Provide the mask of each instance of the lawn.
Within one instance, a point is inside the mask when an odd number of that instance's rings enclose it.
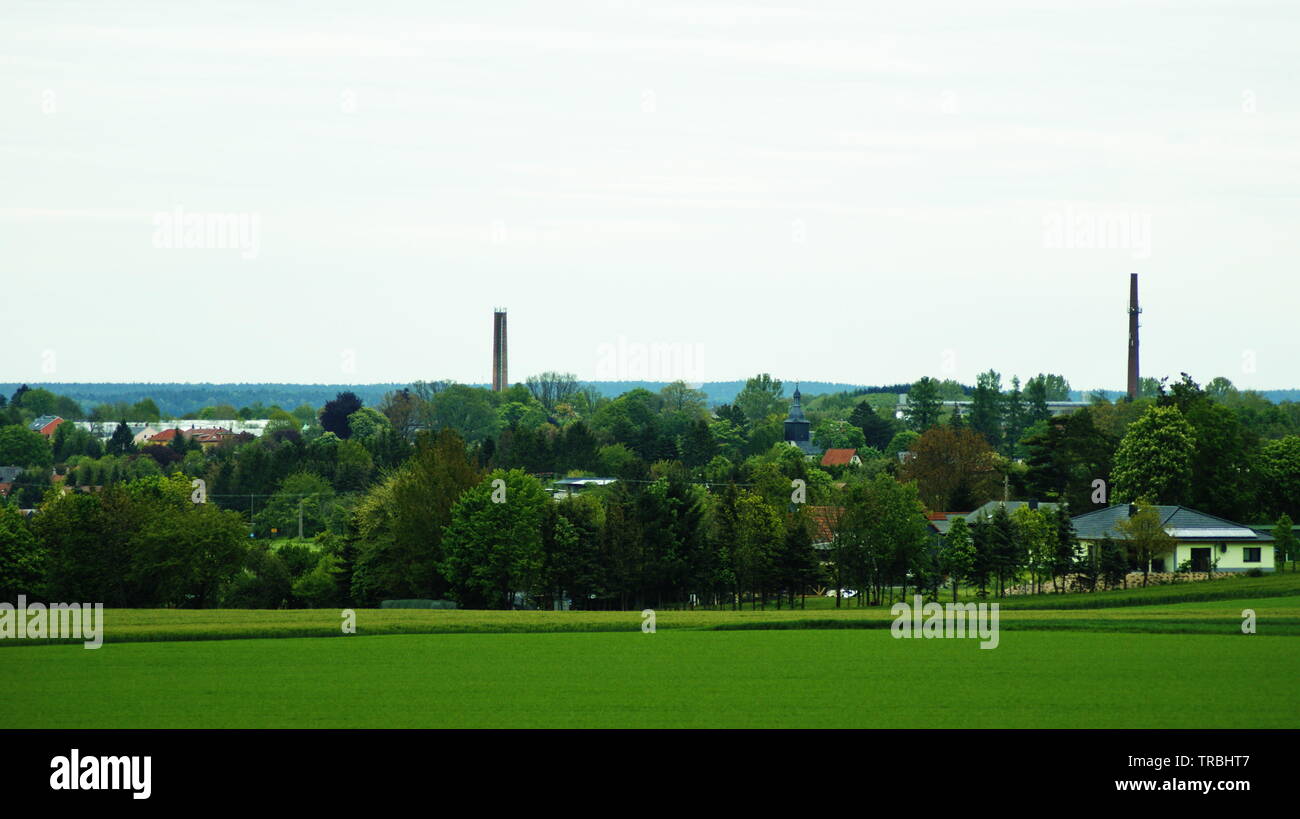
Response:
[[[1259,636],[1300,636],[1300,575],[1289,574],[1087,594],[1004,598],[1000,604],[1000,626],[1005,630],[1071,630],[1146,633],[1240,634],[1243,608],[1257,611]],[[105,643],[342,636],[339,610],[270,610],[106,609]],[[358,635],[489,633],[640,632],[641,611],[583,612],[392,609],[359,609],[355,612]],[[692,630],[888,628],[892,618],[888,606],[827,608],[816,604],[805,609],[657,611],[656,628],[662,631]],[[32,641],[0,640],[0,652],[30,645]]]
[[[27,646],[5,650],[0,663],[0,727],[758,727],[1300,727],[1300,702],[1294,694],[1300,638],[1027,631],[1003,634],[999,648],[981,651],[976,640],[894,640],[886,630],[714,631],[667,630],[654,633],[441,634],[343,638],[123,643],[92,651],[70,646]]]

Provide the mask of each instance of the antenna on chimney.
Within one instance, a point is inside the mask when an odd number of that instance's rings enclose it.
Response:
[[[1137,400],[1139,389],[1139,316],[1142,311],[1139,305],[1138,294],[1138,274],[1132,273],[1130,278],[1129,331],[1127,396],[1129,401]]]

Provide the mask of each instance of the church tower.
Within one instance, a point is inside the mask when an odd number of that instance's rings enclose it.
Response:
[[[789,415],[784,422],[784,437],[786,442],[797,447],[807,455],[819,454],[811,442],[810,429],[811,425],[804,415],[801,404],[801,394],[796,383]]]

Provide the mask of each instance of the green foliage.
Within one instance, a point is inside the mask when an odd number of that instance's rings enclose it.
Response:
[[[1116,524],[1116,528],[1125,535],[1127,545],[1143,574],[1143,586],[1147,584],[1151,561],[1158,555],[1170,550],[1176,543],[1175,539],[1166,532],[1158,509],[1144,500],[1137,502],[1137,512]]]
[[[205,607],[217,604],[220,588],[237,574],[245,556],[246,525],[237,514],[190,501],[190,482],[181,476],[144,478],[124,484],[112,484],[97,494],[67,493],[50,494],[32,523],[35,533],[48,554],[47,586],[52,599],[87,600],[113,605],[158,605]]]
[[[911,447],[920,437],[920,433],[910,429],[903,430],[894,435],[887,446],[884,451],[885,456],[893,461],[897,461],[900,454],[909,451]]]
[[[386,598],[442,598],[449,588],[441,566],[445,558],[442,533],[452,518],[452,510],[461,494],[480,480],[478,470],[468,461],[463,440],[449,429],[433,435],[421,434],[414,455],[402,467],[368,492],[358,504],[353,520],[357,539],[356,570],[350,582],[350,597],[370,603]]]
[[[939,422],[942,409],[942,399],[939,388],[939,382],[927,375],[914,383],[907,393],[908,398],[905,410],[905,420],[911,430],[920,433]]]
[[[304,537],[312,537],[320,532],[328,530],[338,531],[342,526],[341,511],[335,503],[335,492],[330,483],[313,472],[301,471],[288,476],[281,481],[275,493],[257,513],[255,521],[255,530],[262,536],[270,535],[273,528],[278,530],[280,536],[297,535],[300,511]]]
[[[1285,513],[1277,519],[1273,532],[1274,536],[1274,544],[1278,562],[1285,563],[1288,559],[1292,564],[1292,571],[1295,571],[1297,560],[1300,560],[1300,540],[1294,532],[1294,524],[1292,518]]]
[[[770,415],[785,412],[786,404],[782,382],[774,379],[767,373],[762,373],[752,378],[748,379],[744,388],[736,398],[734,403],[751,423],[766,418]]]
[[[862,431],[865,444],[875,449],[883,451],[888,446],[896,431],[896,425],[892,417],[877,413],[870,403],[864,400],[854,408],[848,419],[849,423]]]
[[[857,449],[865,447],[867,443],[866,438],[862,430],[847,421],[839,420],[826,420],[818,424],[813,430],[813,444],[821,449],[842,448]]]
[[[501,423],[487,390],[460,385],[451,385],[434,395],[424,412],[429,427],[434,430],[452,430],[469,443],[476,443],[499,434]],[[525,390],[524,401],[531,400]]]
[[[515,594],[533,591],[539,579],[543,560],[541,537],[542,518],[547,505],[552,502],[538,481],[519,470],[496,470],[461,495],[452,509],[451,520],[444,535],[445,559],[442,564],[453,598],[470,608],[513,608]]]
[[[44,590],[45,566],[45,551],[37,541],[26,521],[17,508],[0,502],[0,601],[14,601],[19,594],[24,594],[31,598],[40,598]]]
[[[1285,514],[1294,520],[1300,517],[1300,436],[1290,435],[1276,440],[1266,441],[1261,445],[1258,456],[1258,467],[1260,492],[1259,497],[1260,505],[1266,515]]]
[[[938,569],[950,578],[954,601],[957,600],[959,584],[968,578],[975,564],[976,552],[972,534],[964,518],[958,517],[952,520],[942,542],[939,555]]]
[[[0,465],[8,465],[49,469],[53,463],[53,453],[50,443],[39,433],[20,425],[9,425],[0,428]]]
[[[1176,406],[1152,406],[1129,428],[1115,453],[1113,473],[1113,496],[1116,501],[1130,501],[1145,497],[1153,503],[1175,505],[1188,503],[1196,443],[1194,431]]]

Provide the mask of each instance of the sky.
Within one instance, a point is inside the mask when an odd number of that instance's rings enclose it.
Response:
[[[990,367],[1004,376],[1062,373],[1076,389],[1124,388],[1129,273],[1141,276],[1143,375],[1225,376],[1244,389],[1299,387],[1300,220],[1300,8],[1291,2],[961,2],[674,5],[644,2],[62,2],[5,0],[0,11],[0,381],[386,382],[490,380],[492,309],[508,308],[510,380],[553,369],[589,380],[734,380],[765,371],[781,378],[886,385],[930,375],[969,383]]]

